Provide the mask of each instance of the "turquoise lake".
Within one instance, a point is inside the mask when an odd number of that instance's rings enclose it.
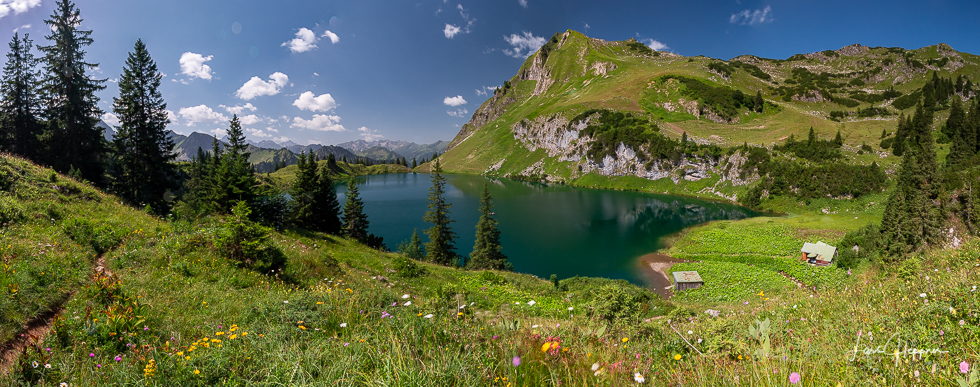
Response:
[[[688,227],[716,220],[744,219],[765,214],[741,206],[680,196],[574,187],[468,175],[445,175],[447,179],[447,200],[452,203],[450,215],[455,222],[450,226],[457,234],[457,253],[469,255],[474,243],[480,196],[484,183],[488,183],[493,200],[495,217],[499,222],[502,248],[517,272],[528,273],[547,279],[554,273],[560,278],[584,276],[624,279],[637,284],[645,284],[644,274],[636,266],[637,258],[663,247],[662,238]],[[356,178],[370,224],[369,232],[382,236],[387,247],[394,251],[399,243],[409,239],[414,229],[418,229],[424,244],[428,239],[424,232],[432,225],[421,220],[427,209],[427,195],[432,184],[430,175],[410,173],[366,176]],[[337,188],[342,204],[345,199],[346,185],[338,184]]]

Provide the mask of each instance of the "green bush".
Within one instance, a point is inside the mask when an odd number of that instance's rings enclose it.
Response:
[[[7,196],[0,196],[0,224],[6,226],[7,224],[16,222],[22,220],[24,217],[24,211],[21,205],[15,200]]]
[[[599,289],[592,303],[595,315],[610,322],[638,317],[643,303],[650,301],[649,294],[637,292],[631,292],[621,286],[608,285]]]
[[[490,284],[497,285],[504,285],[508,283],[507,279],[502,276],[495,273],[491,271],[482,271],[478,278],[482,281]]]
[[[428,274],[428,270],[411,259],[403,256],[396,256],[393,260],[394,265],[397,275],[404,278],[416,278]]]
[[[224,228],[219,231],[216,242],[218,250],[221,254],[234,261],[253,270],[263,273],[267,273],[283,267],[286,261],[286,257],[279,249],[272,245],[269,236],[270,230],[248,219],[252,211],[244,202],[240,202],[232,209],[233,215]]]

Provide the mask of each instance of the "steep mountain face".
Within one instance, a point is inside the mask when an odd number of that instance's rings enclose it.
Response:
[[[357,159],[358,156],[349,150],[338,146],[322,146],[315,150],[315,155],[321,160],[326,160],[329,154],[333,154],[336,160],[341,160],[345,159],[353,161],[353,160]]]
[[[364,140],[356,140],[339,144],[338,146],[348,149],[359,155],[379,160],[394,160],[395,155],[388,155],[378,150],[370,151],[371,148],[382,148],[397,154],[397,158],[404,157],[409,161],[415,158],[429,158],[435,153],[444,153],[450,141],[444,141],[440,140],[430,144],[417,144],[413,142],[389,140],[377,140],[369,142]],[[370,154],[374,151],[374,157]]]
[[[361,139],[338,144],[336,145],[356,152],[362,152],[374,147],[381,147],[390,150],[410,144],[408,141],[383,140],[367,141]]]
[[[441,154],[445,152],[450,142],[441,140],[433,143],[427,144],[406,143],[405,145],[400,146],[389,149],[396,153],[405,157],[409,162],[413,159],[430,158],[435,153]]]
[[[297,155],[284,148],[277,148],[273,149],[265,148],[260,148],[250,144],[246,149],[246,152],[249,152],[249,161],[253,166],[256,172],[260,173],[273,172],[277,169],[277,166],[286,166],[296,164],[297,160]]]
[[[210,135],[196,132],[194,132],[182,139],[182,141],[176,142],[176,149],[178,156],[176,161],[191,161],[192,159],[197,153],[198,147],[206,152],[212,150],[215,137]],[[225,145],[224,143],[219,141],[219,148],[223,149]]]
[[[840,131],[847,151],[856,158],[861,144],[874,145],[873,152],[853,162],[870,164],[873,158],[888,160],[888,153],[878,146],[883,130],[893,132],[898,113],[909,114],[919,100],[948,96],[965,100],[977,95],[980,74],[980,56],[958,52],[943,44],[912,50],[854,45],[831,51],[797,55],[781,61],[744,55],[727,61],[652,51],[634,40],[611,42],[590,38],[576,31],[557,34],[522,64],[517,73],[480,106],[450,144],[441,162],[447,171],[488,174],[591,184],[590,175],[631,176],[647,180],[670,178],[672,182],[709,180],[696,189],[732,200],[715,189],[724,186],[742,186],[753,180],[731,171],[746,158],[735,146],[750,145],[770,147],[792,136],[804,139],[811,126],[819,138],[831,138]],[[626,113],[624,118],[604,122],[613,113]]]

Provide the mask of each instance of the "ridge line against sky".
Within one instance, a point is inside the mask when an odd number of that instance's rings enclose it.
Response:
[[[967,1],[920,2],[908,1],[845,2],[841,1],[617,1],[609,2],[525,0],[504,0],[492,2],[433,0],[410,2],[372,1],[298,1],[278,3],[238,0],[148,2],[112,0],[77,0],[84,30],[93,30],[94,44],[86,48],[88,61],[100,64],[89,75],[109,80],[107,89],[98,93],[107,123],[114,123],[111,106],[125,59],[137,39],[143,39],[165,78],[161,89],[170,111],[171,129],[184,135],[195,131],[223,135],[232,114],[238,114],[249,140],[333,144],[359,139],[391,139],[425,143],[451,139],[495,88],[514,75],[526,57],[536,51],[553,34],[571,29],[602,40],[636,39],[656,50],[726,59],[745,54],[778,59],[855,44],[913,49],[943,42],[962,52],[980,53],[979,28],[975,22],[980,5]],[[36,46],[48,45],[46,23],[55,6],[55,0],[0,0],[0,38],[7,44],[14,33],[29,33]],[[4,43],[0,48],[4,55],[9,49]]]

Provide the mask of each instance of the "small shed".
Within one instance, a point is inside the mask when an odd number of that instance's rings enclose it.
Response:
[[[806,242],[801,249],[801,260],[819,266],[827,266],[831,264],[838,254],[837,248],[820,241],[813,243]]]
[[[679,271],[673,272],[674,282],[676,291],[680,291],[699,288],[703,285],[703,281],[697,271]]]

